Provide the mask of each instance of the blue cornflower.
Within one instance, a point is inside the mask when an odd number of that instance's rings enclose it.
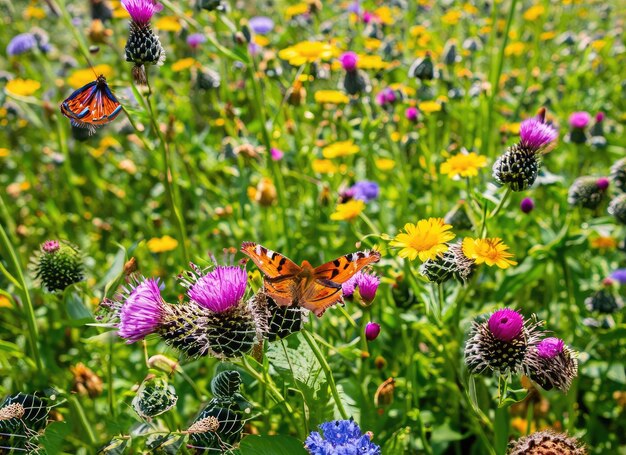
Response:
[[[362,434],[361,430],[358,425],[351,419],[349,420],[339,420],[322,423],[319,428],[322,432],[311,432],[305,443],[305,447],[310,455],[381,455],[381,447],[371,442],[370,434]]]
[[[621,268],[623,269],[618,269],[614,270],[610,276],[612,278],[618,282],[622,285],[626,284],[626,268]]]
[[[364,180],[356,182],[349,190],[352,192],[353,199],[357,199],[362,200],[365,202],[369,202],[377,198],[380,191],[379,186],[376,182]]]
[[[35,36],[31,33],[23,33],[15,36],[11,40],[7,46],[6,51],[8,56],[13,56],[25,53],[37,46],[37,41]]]

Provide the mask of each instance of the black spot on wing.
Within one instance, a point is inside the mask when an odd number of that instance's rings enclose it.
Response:
[[[281,271],[283,267],[286,262],[286,258],[282,256],[278,264],[277,269],[279,273]]]

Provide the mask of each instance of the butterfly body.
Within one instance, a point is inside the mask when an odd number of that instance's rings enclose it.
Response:
[[[121,113],[122,106],[111,91],[106,82],[106,78],[101,74],[97,80],[89,83],[79,89],[75,90],[60,106],[61,113],[71,120],[72,125],[89,129],[92,134],[96,127],[106,124],[114,120]]]
[[[376,251],[361,251],[348,254],[315,268],[306,260],[299,266],[283,255],[252,242],[243,242],[241,251],[250,257],[257,266],[264,274],[264,285],[266,293],[280,306],[301,306],[314,312],[317,316],[321,316],[327,307],[343,302],[342,288],[341,284],[345,282],[365,266],[379,261],[380,253]]]

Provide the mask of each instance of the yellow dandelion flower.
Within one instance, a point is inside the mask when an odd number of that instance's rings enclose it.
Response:
[[[7,82],[5,88],[8,93],[19,96],[30,96],[34,94],[41,86],[40,82],[30,79],[25,79],[17,78],[11,80]]]
[[[336,90],[320,90],[314,93],[314,98],[317,103],[324,104],[344,104],[349,102],[349,98],[343,92]]]
[[[158,239],[158,237],[152,238],[147,242],[148,249],[153,253],[160,253],[174,250],[178,245],[178,241],[169,235],[164,236]]]
[[[366,38],[364,41],[364,46],[366,50],[370,51],[374,51],[378,50],[381,46],[382,45],[382,41],[378,39],[374,38]]]
[[[77,89],[95,80],[97,75],[104,75],[107,79],[113,76],[114,72],[112,67],[106,64],[96,65],[93,69],[90,68],[77,70],[73,72],[70,76],[67,81],[72,88]]]
[[[525,20],[530,21],[535,21],[544,14],[545,10],[545,7],[541,5],[534,5],[524,12],[523,17]]]
[[[452,10],[447,12],[442,16],[441,20],[444,24],[449,25],[453,25],[457,24],[460,20],[462,16],[462,15],[461,11],[456,10]]]
[[[177,61],[173,63],[171,67],[173,72],[180,72],[184,70],[188,69],[196,64],[198,62],[193,58],[185,58]]]
[[[177,32],[181,30],[182,26],[176,16],[165,16],[158,19],[155,23],[155,28],[161,31],[166,31]]]
[[[0,308],[8,308],[12,307],[11,300],[10,302],[9,298],[4,295],[0,294]]]
[[[441,104],[435,101],[425,101],[418,104],[418,109],[422,112],[426,114],[442,111],[442,107]]]
[[[336,50],[331,44],[315,41],[304,41],[281,50],[278,54],[280,58],[287,61],[294,66],[299,66],[307,63],[311,63],[320,60],[328,60],[337,54]]]
[[[382,171],[387,171],[392,170],[395,166],[396,162],[392,159],[386,158],[379,158],[375,160],[375,164],[378,169]]]
[[[357,217],[364,210],[365,206],[365,202],[361,200],[353,199],[345,203],[337,205],[336,210],[330,217],[332,220],[343,221],[347,221],[352,220]]]
[[[45,19],[46,15],[46,13],[42,8],[36,7],[32,5],[29,5],[25,10],[23,14],[24,19],[28,20],[31,19],[36,19],[40,20]]]
[[[466,3],[463,5],[463,9],[466,13],[470,14],[475,15],[479,13],[479,9],[475,6],[470,3]]]
[[[261,35],[255,35],[252,39],[254,43],[262,47],[266,47],[270,42],[269,38],[266,37]]]
[[[545,41],[547,41],[553,39],[555,36],[556,38],[556,32],[552,31],[548,31],[540,34],[540,40]]]
[[[485,156],[479,155],[473,152],[469,153],[461,152],[449,158],[443,163],[441,165],[440,170],[441,174],[448,175],[452,178],[467,177],[473,177],[478,175],[478,170],[487,165],[487,159]]]
[[[399,233],[390,243],[390,247],[397,247],[402,248],[398,253],[400,257],[415,260],[418,256],[421,261],[425,261],[429,259],[434,259],[439,255],[445,253],[448,249],[447,243],[455,237],[455,233],[449,232],[452,226],[444,222],[443,218],[430,218],[428,219],[419,220],[417,224],[407,223],[404,227],[404,232]]]
[[[514,42],[506,46],[504,51],[506,56],[520,56],[524,53],[525,49],[525,44],[522,42],[517,41],[519,42]]]
[[[351,139],[347,141],[342,141],[336,142],[327,146],[322,149],[322,155],[327,159],[331,159],[341,157],[349,156],[358,153],[360,149]]]
[[[338,169],[336,165],[331,161],[327,159],[317,159],[312,162],[312,168],[315,173],[324,174],[329,174],[336,173]]]
[[[517,265],[517,262],[510,260],[514,255],[507,251],[510,248],[499,238],[491,238],[479,239],[465,238],[462,245],[463,253],[469,258],[474,260],[478,264],[486,263],[489,267],[495,265],[502,269],[506,269],[511,266]]]
[[[10,150],[6,148],[0,148],[0,158],[8,157],[10,153]]]
[[[389,64],[383,60],[381,56],[377,55],[373,55],[359,54],[358,57],[358,67],[365,70],[369,69],[376,70],[388,68]]]
[[[591,46],[594,50],[599,51],[603,49],[606,45],[607,44],[605,40],[596,40],[591,43]]]
[[[309,11],[309,7],[307,3],[302,2],[297,4],[287,7],[285,11],[285,15],[287,19],[290,19],[295,16],[304,14],[308,12]]]
[[[383,6],[374,10],[373,13],[378,19],[380,22],[386,25],[392,25],[394,22],[393,16],[398,17],[397,11],[392,11],[392,9],[387,6]]]

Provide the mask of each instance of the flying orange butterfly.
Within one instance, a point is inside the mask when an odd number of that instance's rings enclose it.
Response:
[[[283,255],[252,242],[243,242],[241,251],[248,256],[264,274],[264,285],[266,293],[280,306],[287,306],[298,305],[315,313],[319,318],[327,308],[335,304],[343,302],[342,288],[341,284],[347,281],[359,271],[368,265],[380,261],[380,255],[379,251],[361,251],[348,254],[315,268],[306,260],[299,266]]]
[[[107,84],[105,76],[99,75],[96,80],[75,91],[62,103],[60,107],[62,114],[71,120],[72,125],[89,129],[90,134],[94,133],[97,127],[108,123],[114,120],[121,111],[122,107],[117,99],[113,94]]]

